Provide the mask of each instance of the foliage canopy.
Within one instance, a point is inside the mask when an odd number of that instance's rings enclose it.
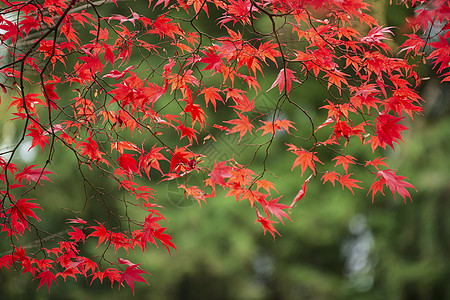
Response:
[[[147,282],[139,265],[120,257],[132,251],[146,252],[151,245],[162,246],[169,251],[176,249],[164,224],[165,220],[154,189],[148,187],[148,179],[162,184],[182,177],[186,181],[178,187],[202,205],[222,191],[239,201],[248,201],[263,232],[277,237],[276,223],[291,219],[288,212],[307,194],[307,184],[339,185],[353,193],[365,183],[354,177],[351,168],[365,168],[372,178],[367,189],[373,200],[387,188],[394,196],[400,195],[406,203],[414,186],[389,166],[384,158],[374,154],[372,160],[362,162],[353,156],[352,148],[356,143],[370,153],[380,148],[394,150],[407,128],[403,123],[422,111],[422,100],[416,91],[422,80],[417,68],[429,59],[444,81],[450,81],[448,66],[450,61],[448,1],[401,1],[400,5],[416,6],[416,15],[405,22],[405,40],[400,49],[392,49],[389,42],[396,28],[381,26],[370,13],[370,5],[362,0],[281,1],[227,0],[149,1],[147,13],[137,13],[133,2],[68,0],[24,1],[1,0],[0,24],[3,59],[0,66],[3,92],[11,96],[9,106],[10,120],[22,128],[22,134],[7,150],[0,153],[1,191],[0,225],[2,234],[10,238],[11,251],[0,257],[1,269],[20,267],[49,289],[59,277],[88,278],[90,282],[108,279],[112,286],[126,284],[134,290],[134,282]],[[41,185],[48,185],[55,174],[49,169],[53,158],[58,151],[69,151],[77,163],[85,192],[96,196],[73,200],[87,203],[96,199],[101,203],[105,212],[103,219],[91,218],[73,210],[66,230],[52,235],[40,227],[41,217],[45,223],[45,208],[29,195]],[[303,178],[295,198],[285,202],[270,179],[270,150],[285,134],[291,138],[284,148],[292,158],[292,165],[285,168]],[[255,153],[251,161],[242,163],[231,157],[223,157],[214,145],[218,138],[232,136],[231,142],[246,146]],[[303,106],[299,92],[306,80],[316,80],[330,95],[314,108]],[[43,161],[39,166],[20,163],[19,150],[27,141],[40,151]],[[98,186],[87,174],[92,171],[108,178],[122,194]],[[23,238],[29,230],[40,240],[36,252],[23,246]],[[275,99],[273,107],[264,111],[259,109],[260,94]],[[82,246],[92,240],[97,246],[97,255],[88,258]],[[110,11],[125,4],[130,9],[120,14]],[[187,178],[201,178],[198,185],[188,184]],[[201,30],[200,22],[208,22],[208,28]],[[288,116],[281,112],[282,107],[292,112]]]

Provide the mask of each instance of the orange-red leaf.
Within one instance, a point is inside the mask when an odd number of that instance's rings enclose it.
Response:
[[[262,130],[263,130],[262,136],[268,133],[275,134],[277,131],[282,130],[289,132],[289,127],[295,129],[295,128],[292,124],[294,123],[293,122],[286,119],[280,120],[278,119],[273,122],[269,121],[264,121],[260,120],[265,124],[256,130]]]
[[[346,156],[338,156],[333,159],[334,160],[336,160],[335,167],[341,164],[347,174],[348,172],[348,165],[351,164],[355,164],[356,157],[355,159],[354,157],[349,155],[344,155]]]
[[[291,170],[293,170],[296,166],[300,165],[302,170],[302,176],[308,167],[313,171],[314,175],[316,174],[315,163],[316,162],[322,163],[315,154],[318,152],[311,152],[301,148],[300,149],[292,145],[297,150],[291,150],[297,157],[294,162]]]
[[[223,122],[236,125],[227,133],[229,134],[237,132],[239,132],[240,136],[239,142],[242,138],[249,131],[251,135],[252,134],[251,130],[252,130],[254,126],[250,123],[248,117],[241,114],[242,113],[236,112],[238,115],[239,119],[235,119]]]
[[[327,171],[321,178],[322,181],[323,179],[323,183],[327,183],[325,182],[330,181],[335,187],[335,181],[338,180],[339,180],[339,173],[338,173],[334,171]]]
[[[278,86],[281,95],[282,91],[285,87],[286,85],[286,93],[290,94],[289,93],[291,89],[292,83],[292,81],[299,82],[296,78],[294,74],[295,72],[287,68],[283,68],[279,73],[276,79],[268,91],[272,89],[276,86]]]
[[[345,186],[346,187],[351,190],[352,194],[354,194],[352,187],[353,189],[353,187],[362,189],[362,187],[358,186],[357,183],[362,181],[350,178],[350,176],[354,173],[349,173],[351,174],[342,175],[339,179],[340,184],[341,182],[342,188],[343,190]]]

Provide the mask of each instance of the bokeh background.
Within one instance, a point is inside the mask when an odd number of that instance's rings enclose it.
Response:
[[[208,299],[262,300],[289,299],[406,299],[450,299],[450,142],[450,88],[448,84],[441,84],[430,67],[422,66],[420,76],[430,78],[420,86],[421,95],[425,100],[423,114],[415,116],[414,122],[405,124],[410,130],[402,136],[406,143],[396,146],[396,151],[379,149],[373,154],[359,146],[357,141],[350,141],[351,154],[361,161],[372,159],[377,156],[387,156],[391,167],[397,169],[418,189],[411,192],[413,201],[405,204],[399,196],[396,200],[387,192],[385,197],[378,194],[372,204],[371,195],[367,196],[368,186],[363,190],[355,189],[355,195],[328,184],[324,185],[316,179],[309,184],[305,198],[291,211],[290,220],[276,226],[280,234],[274,241],[270,235],[264,236],[260,224],[254,224],[254,212],[246,202],[238,202],[222,193],[200,208],[194,200],[185,198],[177,184],[187,184],[184,180],[165,181],[155,185],[158,180],[157,173],[149,185],[158,191],[158,199],[168,220],[167,227],[178,249],[169,254],[161,248],[155,248],[146,254],[131,254],[130,261],[140,261],[152,275],[146,277],[150,286],[136,282],[135,299],[199,300]],[[50,177],[54,182],[46,184],[35,192],[45,210],[45,230],[56,233],[67,217],[73,217],[66,208],[81,211],[85,197],[77,165],[68,151],[57,152],[49,168],[58,175]],[[37,291],[38,282],[18,271],[0,273],[0,299],[58,299],[109,300],[129,298],[133,292],[127,287],[112,287],[68,278],[66,284],[59,279],[59,286],[52,286],[51,293],[44,287]],[[285,151],[285,143],[292,142],[288,135],[277,135],[276,142],[270,149],[269,169],[276,175],[269,179],[274,181],[286,204],[290,203],[309,174],[301,178],[299,171],[290,172],[294,157]],[[248,144],[261,143],[264,139],[250,136],[237,147],[235,137],[223,135],[198,146],[211,157],[233,157],[243,164],[253,161],[255,168],[263,158],[263,152],[254,156],[254,149]],[[389,1],[375,1],[373,10],[376,18],[384,25],[396,26],[393,30],[397,36],[390,43],[394,48],[401,44],[404,19],[415,11],[401,6],[389,5]],[[310,80],[294,91],[291,97],[301,102],[314,119],[324,115],[318,108],[326,103],[327,91],[316,81]],[[6,147],[17,139],[20,130],[7,121],[8,96],[2,97],[0,112],[0,148]],[[268,112],[277,99],[277,91],[259,94],[254,103],[261,112]],[[28,164],[38,164],[42,159],[39,150],[26,151],[30,146],[24,145],[19,159]],[[81,217],[101,219],[104,211],[96,201],[89,201]],[[286,107],[281,109],[288,119],[297,120],[299,133],[308,125],[307,120]],[[114,184],[95,172],[88,175],[91,181],[106,189]],[[261,86],[270,86],[277,73],[274,67],[260,82]],[[119,2],[120,7],[109,6],[103,14],[123,13],[127,1]],[[353,167],[354,178],[373,178],[365,169]],[[187,178],[188,184],[198,184],[203,179],[198,175]],[[0,251],[7,251],[10,241],[3,238],[0,242]],[[209,20],[198,20],[206,32]],[[153,12],[143,3],[141,14]],[[86,252],[96,245],[86,244]],[[286,32],[284,38],[289,41],[291,34]],[[222,114],[233,112],[224,108]],[[173,145],[178,142],[174,136]]]

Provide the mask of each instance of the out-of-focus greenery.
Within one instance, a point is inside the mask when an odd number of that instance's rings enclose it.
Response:
[[[237,202],[232,198],[225,198],[223,192],[200,208],[196,202],[185,198],[177,186],[185,181],[166,181],[151,187],[157,189],[159,203],[165,207],[164,214],[168,220],[167,226],[178,249],[169,254],[161,248],[152,250],[147,254],[137,253],[139,259],[152,274],[147,278],[151,286],[137,283],[135,289],[136,299],[231,299],[235,300],[274,299],[450,299],[450,262],[448,258],[450,250],[450,162],[448,155],[450,149],[449,86],[440,85],[438,80],[433,79],[423,84],[422,96],[426,99],[423,116],[417,116],[404,138],[405,144],[396,146],[396,152],[387,150],[379,155],[388,155],[390,165],[417,187],[417,192],[411,191],[413,202],[403,203],[403,198],[377,195],[374,202],[366,194],[369,186],[364,185],[365,191],[356,189],[354,197],[348,190],[342,191],[328,183],[324,186],[317,178],[308,184],[306,197],[291,211],[291,220],[277,226],[280,235],[274,241],[270,235],[264,236],[261,227],[253,222],[256,217],[247,202]],[[131,297],[131,290],[127,287],[110,289],[109,284],[77,282],[68,277],[68,283],[53,286],[50,295],[45,286],[35,293],[38,282],[30,282],[30,276],[8,271],[0,273],[1,299],[81,299],[85,300],[120,299]],[[57,233],[57,225],[64,223],[68,215],[60,206],[82,211],[84,204],[77,199],[86,199],[75,161],[69,159],[70,153],[57,154],[49,169],[57,174],[53,184],[47,184],[37,190],[37,196],[46,203],[46,230]],[[285,151],[285,143],[290,142],[289,137],[280,135],[270,150],[269,170],[280,177],[268,178],[273,181],[287,205],[293,199],[307,175],[302,180],[299,170],[290,171],[294,157]],[[327,94],[313,82],[304,84],[294,95],[313,113],[324,103]],[[246,163],[253,159],[254,148],[243,145],[236,149],[229,147],[237,160]],[[86,214],[99,219],[103,213],[102,206],[93,198],[85,207]],[[399,16],[405,17],[407,10],[393,11],[379,9],[378,14],[385,14],[388,22],[397,24]],[[362,161],[369,159],[368,154],[358,148],[358,141],[351,141],[349,146],[356,150],[351,154]],[[256,106],[270,104],[277,91],[256,98]],[[217,137],[217,148],[226,150],[232,136]],[[374,178],[367,171],[351,166],[356,178]],[[89,178],[107,189],[110,183],[94,173]],[[255,156],[254,166],[263,160],[263,152]],[[188,179],[188,183],[199,184],[200,175]],[[283,111],[288,118],[297,119],[290,111]],[[9,240],[2,240],[2,247],[9,244]]]

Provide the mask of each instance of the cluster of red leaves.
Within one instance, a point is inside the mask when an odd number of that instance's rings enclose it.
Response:
[[[448,68],[450,61],[448,1],[408,1],[410,6],[422,5],[416,16],[408,20],[413,32],[400,48],[407,57],[401,58],[385,43],[393,34],[393,28],[380,26],[369,13],[369,5],[362,0],[279,1],[228,0],[158,0],[153,6],[152,18],[130,10],[129,15],[100,16],[101,8],[97,3],[71,0],[53,0],[42,3],[1,0],[2,14],[0,14],[1,46],[8,51],[11,62],[0,66],[0,75],[11,83],[1,84],[2,90],[14,93],[8,109],[14,116],[11,121],[25,123],[24,134],[9,156],[0,153],[0,175],[1,193],[0,222],[1,232],[14,238],[11,253],[0,257],[0,268],[10,269],[17,265],[49,288],[60,277],[89,277],[91,281],[108,279],[121,285],[125,282],[134,290],[134,281],[147,282],[141,275],[147,273],[131,262],[121,259],[109,269],[80,254],[79,246],[91,239],[98,240],[97,245],[126,253],[137,248],[147,252],[147,246],[161,244],[168,250],[175,247],[159,221],[163,220],[152,189],[138,183],[138,178],[158,171],[164,180],[186,177],[192,172],[203,173],[206,178],[201,186],[179,185],[186,195],[195,199],[200,205],[223,189],[238,201],[247,200],[255,210],[257,222],[275,238],[275,219],[282,222],[291,208],[305,196],[307,183],[320,173],[323,182],[338,183],[352,192],[361,182],[347,172],[354,166],[370,168],[375,180],[370,189],[374,195],[386,185],[394,195],[411,198],[407,188],[414,188],[379,158],[364,163],[344,151],[350,140],[355,139],[373,151],[402,142],[403,119],[421,111],[420,98],[415,89],[421,81],[408,59],[423,55],[424,46],[433,50],[428,56],[445,82],[450,80]],[[106,223],[78,218],[72,219],[65,237],[58,241],[58,246],[27,253],[19,244],[26,229],[37,228],[42,208],[35,199],[25,198],[30,189],[47,180],[52,173],[44,166],[35,165],[20,167],[13,163],[17,148],[26,138],[31,139],[31,148],[40,147],[40,153],[56,151],[60,145],[74,152],[78,164],[100,169],[133,197],[131,203],[147,212],[144,220],[134,220],[121,229],[107,228]],[[282,104],[303,111],[311,122],[311,136],[307,143],[289,144],[287,150],[296,155],[291,171],[300,166],[302,175],[310,173],[290,205],[281,204],[281,196],[273,197],[272,192],[278,192],[272,182],[232,159],[220,161],[208,168],[206,155],[194,152],[195,144],[222,132],[239,135],[239,142],[248,135],[270,136],[269,144],[280,131],[290,135],[289,129],[301,131],[293,121],[259,114],[251,97],[262,93],[259,80],[270,66],[278,70],[269,91],[276,87],[280,96],[273,110],[275,117]],[[329,90],[330,98],[321,108],[327,111],[326,120],[316,123],[290,94],[309,77],[317,78]],[[191,25],[198,17],[209,16],[208,9],[213,7],[221,15],[216,22],[226,35],[208,37]],[[275,28],[271,35],[255,33],[252,23],[262,16],[267,17]],[[208,116],[229,108],[234,110],[236,118],[223,120],[223,124],[207,124]],[[336,153],[334,171],[318,166],[323,149],[329,149]],[[292,31],[298,38],[299,49],[286,46],[279,34],[280,29]],[[416,34],[438,24],[444,24],[437,35],[440,41],[430,41]],[[163,138],[168,135],[179,137],[179,144],[172,146]],[[173,9],[186,14],[186,19],[172,17]],[[124,138],[124,131],[142,142],[134,143]],[[78,34],[80,28],[89,29],[89,39]],[[251,32],[254,36],[247,40],[241,32]],[[132,65],[136,56],[143,59]],[[101,5],[119,5],[114,1]],[[285,22],[274,22],[282,17]],[[215,110],[208,109],[210,102]]]

